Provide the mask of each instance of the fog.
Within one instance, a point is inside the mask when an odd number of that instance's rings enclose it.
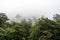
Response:
[[[38,18],[39,17],[44,16],[49,18],[52,19],[53,15],[57,13],[58,14],[60,14],[60,0],[0,0],[0,12],[6,13],[7,14],[9,18],[15,18],[13,17],[17,14],[19,14],[25,17],[30,17],[34,16]]]

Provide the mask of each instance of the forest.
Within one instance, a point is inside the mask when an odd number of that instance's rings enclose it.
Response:
[[[26,20],[26,19],[23,20],[19,23],[11,20],[10,22],[10,20],[7,16],[6,13],[0,13],[0,40],[60,40],[60,15],[58,14],[53,15],[53,19],[51,20],[52,19],[42,17],[35,20],[33,24],[33,21],[30,19]]]

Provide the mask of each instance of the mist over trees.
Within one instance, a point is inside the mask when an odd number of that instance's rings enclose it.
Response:
[[[53,19],[58,20],[60,20],[60,15],[59,14],[55,14],[54,16],[53,14]]]
[[[44,18],[44,17],[36,19],[34,18],[33,20],[29,18],[28,19],[24,18],[19,15],[16,15],[16,18],[14,18],[18,20],[16,21],[17,20],[14,21],[9,19],[5,13],[0,13],[0,40],[60,40],[60,15],[59,14],[55,14],[55,16],[53,16],[53,20],[47,19],[49,18]],[[34,20],[34,25],[33,23]]]

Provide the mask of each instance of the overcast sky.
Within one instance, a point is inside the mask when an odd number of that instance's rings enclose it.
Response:
[[[60,0],[0,0],[0,12],[3,12],[7,14],[8,16],[8,17],[12,18],[17,14],[21,14],[19,15],[26,16],[27,18],[27,16],[31,17],[30,16],[40,17],[44,15],[45,16],[51,19],[53,15],[57,13],[60,14]]]

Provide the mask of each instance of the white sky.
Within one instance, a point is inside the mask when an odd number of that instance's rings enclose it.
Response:
[[[4,12],[5,13],[11,18],[12,18],[17,14],[21,14],[23,16],[27,16],[25,17],[32,16],[41,17],[43,15],[51,19],[54,14],[56,13],[60,14],[60,0],[0,0],[0,12]]]

